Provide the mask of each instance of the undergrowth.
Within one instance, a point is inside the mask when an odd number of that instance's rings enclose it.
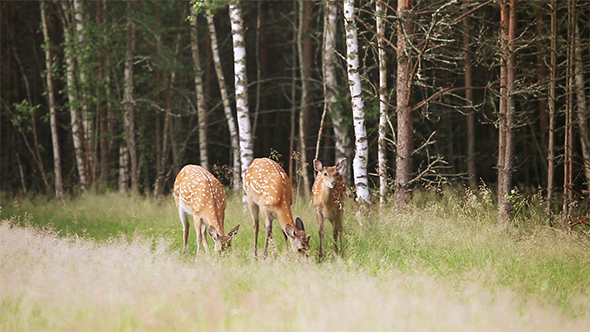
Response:
[[[400,276],[413,280],[427,278],[450,293],[467,294],[472,284],[481,289],[493,299],[509,291],[522,305],[540,305],[558,309],[560,314],[575,320],[589,317],[590,289],[590,245],[587,235],[548,226],[543,213],[544,204],[540,195],[520,197],[521,206],[511,223],[499,223],[491,191],[484,186],[476,191],[460,188],[414,193],[413,201],[405,211],[397,212],[394,207],[376,207],[359,215],[352,200],[347,202],[344,218],[344,248],[342,254],[334,253],[330,226],[327,222],[326,239],[327,257],[321,263],[317,259],[318,245],[317,224],[313,207],[307,199],[297,197],[293,206],[293,215],[303,217],[307,233],[312,234],[311,257],[308,262],[288,263],[296,260],[285,245],[277,220],[274,229],[274,247],[268,259],[256,262],[253,258],[253,236],[250,213],[243,208],[241,196],[229,195],[224,228],[230,229],[241,222],[240,232],[234,239],[232,251],[220,258],[211,253],[194,262],[196,240],[193,229],[189,237],[190,248],[187,256],[182,256],[182,231],[172,197],[160,200],[116,193],[84,196],[67,200],[64,204],[28,196],[13,198],[2,195],[1,218],[9,221],[10,226],[50,230],[55,236],[70,241],[87,241],[100,248],[113,244],[120,246],[124,243],[147,243],[149,252],[165,252],[183,268],[205,265],[218,276],[225,278],[220,307],[226,301],[247,304],[251,301],[260,304],[256,296],[264,297],[264,283],[289,269],[295,269],[307,278],[306,271],[313,271],[321,280],[332,273],[341,276],[349,288],[355,278],[372,278],[388,282]],[[22,309],[19,299],[11,298],[0,303],[0,307],[13,312],[15,307]],[[230,315],[225,325],[198,325],[204,329],[235,329]],[[424,290],[422,282],[404,282],[411,295]],[[239,270],[238,277],[224,275],[222,269],[227,269],[229,265]],[[327,282],[322,285],[338,294],[338,280]],[[126,325],[124,318],[119,329],[140,329],[146,326]],[[260,256],[264,240],[264,232],[261,227],[258,246]],[[308,326],[300,322],[291,322],[293,329]],[[294,281],[286,278],[280,284],[285,286]],[[300,291],[311,291],[310,286],[300,286]],[[202,291],[208,294],[212,289],[205,287]],[[277,325],[269,324],[266,329],[274,329]],[[52,324],[40,325],[51,330]],[[319,280],[306,280],[313,284]],[[39,310],[32,306],[28,310]]]

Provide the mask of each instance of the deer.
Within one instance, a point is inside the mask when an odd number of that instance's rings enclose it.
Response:
[[[207,226],[209,229],[209,234],[214,241],[214,250],[217,252],[222,252],[231,247],[232,240],[239,230],[240,223],[228,233],[224,233],[224,223],[226,204],[226,199],[223,186],[214,175],[204,168],[198,165],[185,165],[177,175],[175,180],[173,189],[175,201],[183,228],[183,254],[186,254],[189,231],[190,225],[188,219],[189,214],[193,216],[197,238],[197,257],[199,256],[201,244],[204,248],[206,253],[208,253],[208,248],[206,236]]]
[[[257,258],[257,249],[259,225],[259,215],[261,215],[266,227],[266,238],[264,250],[264,258],[267,258],[269,241],[272,240],[272,223],[274,219],[278,219],[282,229],[286,242],[289,242],[293,251],[305,257],[309,256],[309,248],[310,235],[306,235],[303,222],[299,217],[294,223],[291,211],[292,199],[292,184],[291,180],[280,165],[271,159],[267,158],[257,158],[252,161],[245,174],[244,179],[244,188],[246,193],[249,209],[251,213],[253,221],[255,239],[254,244],[254,257]]]
[[[316,216],[319,226],[319,257],[321,260],[324,256],[323,249],[323,241],[325,232],[324,227],[324,220],[327,219],[331,222],[333,230],[333,238],[337,252],[342,249],[342,235],[343,229],[342,225],[343,205],[346,192],[346,186],[341,173],[347,159],[342,159],[337,162],[335,166],[325,167],[320,160],[314,159],[313,163],[316,173],[316,177],[312,189],[312,197],[316,212]]]

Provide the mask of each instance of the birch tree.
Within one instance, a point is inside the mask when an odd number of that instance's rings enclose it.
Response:
[[[47,7],[47,1],[42,1],[40,5],[44,40],[45,56],[47,72],[46,75],[48,100],[49,104],[50,121],[51,137],[54,163],[55,185],[55,189],[56,199],[63,200],[63,193],[62,172],[61,165],[60,148],[57,130],[56,107],[54,86],[53,83],[53,54],[51,46],[51,41],[49,35],[49,31],[45,8]]]
[[[218,45],[216,30],[213,17],[207,14],[207,20],[214,64],[222,99],[223,107],[230,134],[231,147],[231,151],[233,162],[233,187],[235,191],[238,191],[241,186],[241,172],[240,149],[238,137],[238,132],[236,126],[236,121],[233,115],[229,99],[221,62]]]
[[[357,197],[357,201],[362,205],[371,205],[370,193],[368,186],[367,168],[368,158],[368,144],[365,125],[365,113],[359,69],[359,51],[357,33],[357,29],[354,14],[354,0],[345,0],[343,8],[344,12],[344,22],[346,34],[346,41],[347,69],[353,116],[353,121],[355,136],[355,156],[353,160],[353,167],[354,181]]]
[[[66,48],[65,54],[67,94],[69,103],[72,138],[73,142],[76,162],[80,183],[80,189],[83,194],[87,189],[87,179],[84,159],[83,142],[83,132],[80,124],[78,104],[75,77],[74,34],[72,27],[72,19],[70,15],[70,8],[68,0],[60,2],[62,9],[62,14],[61,16]]]
[[[200,161],[202,167],[209,170],[209,164],[207,150],[207,137],[206,132],[207,128],[205,100],[205,96],[203,90],[202,72],[198,44],[198,35],[197,16],[193,6],[191,6],[191,15],[195,17],[190,21],[190,27],[191,47],[195,73],[194,78],[197,101],[197,108],[199,141]]]
[[[241,9],[241,4],[238,0],[230,3],[229,8],[233,44],[235,85],[236,107],[238,122],[241,167],[242,183],[244,179],[245,173],[253,158],[253,154],[250,119],[249,116],[246,63],[246,54],[243,23]]]
[[[94,175],[96,172],[96,154],[95,149],[91,146],[91,142],[95,135],[95,131],[89,106],[90,102],[88,94],[87,70],[85,61],[88,51],[86,46],[87,42],[85,34],[85,23],[83,15],[83,2],[79,0],[73,0],[75,28],[76,30],[74,40],[76,41],[77,57],[79,84],[78,89],[79,97],[81,101],[81,115],[82,129],[84,133],[82,143],[84,147],[88,186],[92,186]]]

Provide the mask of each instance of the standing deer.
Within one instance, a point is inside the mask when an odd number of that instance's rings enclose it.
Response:
[[[294,224],[291,212],[292,198],[292,184],[290,179],[280,165],[271,159],[265,158],[253,159],[253,161],[245,173],[244,186],[246,193],[249,207],[254,223],[255,244],[254,245],[254,256],[257,257],[257,248],[259,224],[259,212],[265,222],[266,230],[266,238],[264,252],[264,257],[267,257],[269,240],[272,239],[272,221],[277,218],[281,225],[285,240],[290,242],[292,250],[301,254],[307,257],[309,254],[309,245],[310,235],[306,235],[303,223],[299,217]]]
[[[342,248],[342,233],[343,229],[342,224],[343,204],[346,191],[346,186],[341,173],[346,159],[342,159],[335,164],[337,165],[330,167],[324,167],[321,161],[314,159],[314,168],[317,172],[315,180],[312,189],[313,202],[316,210],[316,215],[319,226],[319,236],[320,240],[319,255],[321,260],[323,257],[324,219],[329,219],[333,227],[333,235],[336,251]]]
[[[197,256],[199,255],[201,244],[208,253],[206,234],[207,226],[209,226],[209,234],[214,241],[215,245],[214,247],[217,252],[223,251],[231,246],[232,239],[237,233],[240,226],[239,224],[226,235],[224,232],[224,221],[226,205],[226,201],[223,187],[219,181],[208,171],[204,168],[198,165],[186,165],[181,170],[176,177],[173,190],[176,204],[183,227],[184,235],[183,233],[184,253],[187,251],[187,243],[190,225],[188,219],[189,214],[193,215],[197,237]]]

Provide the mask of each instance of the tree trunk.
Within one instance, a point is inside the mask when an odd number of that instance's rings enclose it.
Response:
[[[500,57],[500,93],[498,121],[498,126],[499,130],[498,135],[499,141],[498,141],[497,184],[498,206],[500,213],[501,207],[505,205],[506,198],[505,195],[506,193],[503,187],[504,181],[504,171],[506,143],[506,124],[507,94],[506,90],[507,82],[507,65],[508,23],[509,11],[508,0],[501,0],[500,5],[500,18],[501,16],[500,29],[501,54]],[[499,213],[499,218],[501,219],[504,217]]]
[[[191,13],[195,18],[191,21],[190,26],[191,48],[195,72],[196,72],[194,77],[197,100],[197,111],[198,117],[200,158],[201,166],[209,170],[209,163],[207,149],[207,118],[205,100],[205,96],[203,90],[202,70],[201,67],[199,50],[198,45],[198,33],[197,16],[192,5],[191,8]]]
[[[297,45],[298,29],[293,29],[292,34],[292,41],[291,46],[292,50],[291,55],[293,65],[291,71],[291,85],[290,98],[291,102],[290,117],[290,125],[289,148],[290,157],[289,160],[289,175],[294,182],[298,173],[296,172],[297,164],[293,168],[294,160],[296,163],[299,159],[295,157],[295,127],[297,106],[295,102],[296,97],[297,77],[296,62],[297,64]],[[293,12],[297,12],[298,6],[297,0],[293,0]],[[297,188],[299,188],[299,182],[297,179]]]
[[[503,141],[500,146],[503,146],[503,150],[499,151],[499,155],[502,156],[499,165],[498,199],[499,219],[503,221],[508,221],[512,215],[513,209],[512,203],[508,198],[512,184],[512,180],[514,157],[514,139],[515,121],[513,95],[514,95],[515,71],[515,51],[517,4],[517,0],[502,0],[501,3],[501,26],[503,31],[507,31],[507,39],[502,38],[502,50],[505,61],[505,84],[504,94],[501,94],[501,104],[505,105],[503,117],[503,121],[504,125],[501,124],[500,129],[503,133]]]
[[[236,121],[233,115],[231,107],[221,63],[218,46],[217,36],[213,17],[207,15],[207,20],[208,24],[214,63],[220,89],[225,115],[228,125],[230,136],[233,161],[233,187],[235,191],[238,191],[241,186],[241,174],[240,149],[238,137],[238,132],[236,126]]]
[[[478,185],[475,161],[475,116],[473,108],[472,70],[471,58],[469,21],[467,17],[463,21],[463,32],[464,56],[464,69],[465,101],[466,99],[467,113],[466,119],[467,125],[467,164],[468,182],[471,189],[476,189]],[[467,0],[463,0],[463,4],[467,5]],[[465,12],[468,10],[465,7]]]
[[[135,35],[134,30],[134,25],[131,20],[132,2],[128,0],[126,4],[127,10],[127,24],[126,28],[127,40],[127,47],[125,59],[124,78],[124,115],[123,114],[127,145],[127,148],[129,153],[131,189],[132,192],[137,193],[138,191],[138,184],[139,178],[136,141],[135,122],[135,103],[133,95],[134,91],[133,70],[134,42]]]
[[[245,173],[253,158],[252,142],[248,103],[248,90],[246,66],[246,54],[243,24],[240,1],[229,4],[229,9],[233,43],[234,65],[236,106],[238,121],[242,183],[244,179]]]
[[[378,166],[380,189],[380,203],[383,207],[387,202],[387,196],[388,192],[387,183],[387,147],[386,142],[388,115],[387,104],[387,64],[385,50],[385,43],[382,38],[378,38],[379,85],[378,86],[380,116],[379,120],[378,137]],[[385,36],[385,28],[386,6],[382,1],[376,1],[376,17],[377,35]]]
[[[548,103],[549,115],[548,148],[548,152],[547,195],[547,214],[550,226],[552,226],[552,211],[554,187],[555,159],[555,127],[556,105],[557,66],[557,23],[557,0],[551,0],[551,36],[550,65],[550,82]]]
[[[299,57],[299,64],[301,83],[300,110],[299,115],[299,136],[301,159],[301,175],[303,179],[303,192],[306,197],[309,196],[311,187],[307,169],[308,164],[307,159],[306,131],[307,127],[306,122],[307,114],[309,109],[308,86],[308,76],[309,72],[307,59],[304,53],[303,39],[303,35],[308,33],[309,17],[307,17],[306,6],[308,6],[304,0],[299,0],[299,21],[297,39],[297,45]]]
[[[357,29],[354,14],[354,0],[345,0],[343,9],[344,11],[344,21],[346,33],[347,59],[347,68],[349,85],[353,115],[353,120],[355,135],[355,156],[353,160],[353,166],[354,180],[357,197],[357,202],[362,206],[367,206],[371,205],[371,200],[368,185],[367,169],[368,157],[368,144],[365,123],[365,113],[359,69],[359,51],[357,33]]]
[[[107,91],[109,91],[108,85],[110,80],[106,78],[109,75],[105,69],[105,55],[103,51],[99,49],[98,58],[98,77],[101,85],[102,83],[107,88],[104,90],[100,90],[105,92],[106,98],[100,102],[99,109],[99,137],[100,159],[100,175],[98,178],[98,182],[100,186],[105,187],[107,183],[109,170],[108,166],[109,152],[109,146],[108,141],[109,137],[108,126],[108,113],[109,115],[108,100],[109,100]],[[102,15],[103,10],[106,6],[106,1],[96,2],[96,23],[99,30],[103,27],[104,23]],[[107,44],[108,40],[105,35],[103,41]]]
[[[575,25],[574,10],[575,0],[567,1],[567,17],[568,21],[567,26],[566,61],[566,84],[565,88],[566,92],[565,119],[564,166],[563,203],[563,212],[565,216],[569,216],[569,208],[573,198],[573,127],[574,87],[574,53]]]
[[[337,97],[339,95],[337,78],[335,65],[337,60],[336,55],[336,37],[338,10],[338,6],[334,0],[325,0],[324,25],[324,43],[323,58],[324,74],[325,96],[325,103],[327,103],[327,112],[331,117],[334,131],[335,153],[335,162],[344,158],[351,160],[347,155],[347,150],[350,143],[350,139],[348,133],[348,124],[343,120],[347,117],[340,113],[345,111],[336,107]],[[350,167],[344,167],[342,174],[346,183],[352,183],[352,179]]]
[[[118,187],[120,193],[125,193],[128,191],[129,175],[129,152],[127,146],[126,140],[124,140],[120,143],[119,150],[119,176]]]
[[[47,81],[47,90],[49,103],[50,121],[52,144],[54,158],[55,190],[57,200],[62,201],[63,199],[63,189],[61,164],[60,149],[57,128],[55,93],[53,83],[53,71],[52,64],[53,58],[49,33],[49,31],[45,8],[47,5],[48,1],[44,1],[40,3],[41,15],[45,45],[45,56],[47,71],[46,79]]]
[[[539,8],[537,12],[537,25],[536,23],[537,31],[537,35],[542,37],[540,39],[536,44],[537,54],[537,70],[538,84],[542,85],[547,79],[546,52],[545,39],[546,31],[544,18],[545,12],[545,6],[544,2],[539,2]],[[549,116],[547,100],[547,94],[543,90],[540,96],[538,105],[539,113],[539,128],[541,136],[541,144],[546,153],[549,124]]]
[[[588,125],[588,120],[590,116],[589,110],[586,103],[586,98],[584,76],[585,76],[584,65],[582,58],[582,51],[579,27],[578,23],[576,21],[575,28],[575,86],[577,102],[576,103],[576,112],[579,132],[580,134],[580,144],[582,151],[582,155],[584,163],[583,167],[586,181],[586,189],[590,191],[590,135]]]
[[[166,149],[164,146],[167,142],[167,133],[165,128],[162,124],[162,118],[167,116],[167,109],[163,116],[157,111],[155,115],[155,147],[156,175],[153,187],[154,187],[153,193],[154,197],[160,197],[163,195],[166,178],[166,171],[165,167],[167,158],[163,154]],[[158,87],[163,85],[164,75],[164,69],[156,69],[155,73]],[[154,6],[154,13],[158,26],[158,30],[162,25],[162,20],[160,8],[159,6]],[[156,37],[157,44],[157,53],[162,55],[163,47],[162,35],[158,34]],[[161,94],[156,95],[156,102],[161,102]]]
[[[413,114],[411,102],[413,81],[411,71],[411,49],[410,44],[413,40],[408,40],[405,36],[412,36],[414,27],[412,20],[412,16],[413,0],[398,0],[397,12],[399,19],[397,30],[397,86],[396,90],[397,122],[398,131],[397,136],[396,170],[395,189],[395,202],[398,210],[403,210],[410,199],[409,182],[411,181],[412,171],[413,133]]]
[[[87,91],[86,69],[85,64],[78,60],[78,69],[79,83],[78,87],[79,97],[81,101],[81,109],[82,129],[85,135],[81,136],[85,154],[84,157],[88,186],[91,187],[93,183],[94,175],[96,172],[96,154],[95,147],[90,145],[95,136],[91,113],[88,106],[90,102]],[[73,0],[74,16],[76,31],[75,36],[76,44],[83,56],[77,58],[80,59],[87,58],[83,55],[88,52],[86,48],[85,25],[83,17],[83,3],[79,0]]]
[[[77,168],[80,181],[80,189],[83,195],[87,189],[87,180],[84,160],[83,141],[83,131],[81,130],[78,107],[75,78],[75,63],[73,41],[71,37],[73,35],[67,30],[71,29],[70,9],[67,1],[60,2],[63,9],[62,24],[64,29],[65,43],[67,48],[65,57],[66,65],[66,74],[67,92],[69,103],[71,122],[71,128],[75,154]]]

